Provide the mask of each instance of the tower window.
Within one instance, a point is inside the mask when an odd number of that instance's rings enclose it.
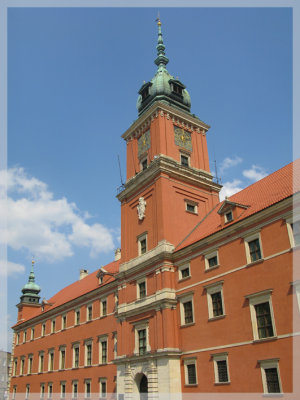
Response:
[[[144,158],[141,162],[140,164],[142,172],[143,171],[147,169],[148,161],[147,163],[147,158]]]
[[[181,154],[180,157],[180,161],[182,166],[189,167],[189,157],[187,155]]]
[[[143,100],[148,97],[149,93],[149,87],[146,87],[142,92],[141,96],[142,94],[142,100]]]
[[[138,254],[141,255],[146,253],[148,249],[147,248],[147,235],[146,233],[142,235],[138,238]]]
[[[179,86],[173,83],[172,88],[173,92],[181,96],[182,96],[182,88]]]

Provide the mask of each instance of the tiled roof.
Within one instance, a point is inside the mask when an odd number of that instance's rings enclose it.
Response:
[[[300,191],[300,158],[267,176],[228,198],[230,202],[242,204],[250,206],[243,211],[238,219],[229,224],[226,224],[226,227],[235,223],[274,204],[279,202],[297,192]],[[223,201],[216,206],[210,214],[209,214],[193,228],[189,235],[179,243],[175,249],[176,251],[188,246],[224,228],[221,224],[221,216],[217,213],[225,201]]]
[[[45,312],[53,309],[68,302],[77,298],[98,288],[99,286],[99,280],[97,277],[98,269],[88,275],[84,278],[75,282],[64,288],[57,293],[46,302],[50,305]],[[103,267],[105,271],[113,274],[119,271],[119,261],[114,261]],[[104,285],[114,280],[114,277],[105,274],[103,282]],[[41,309],[37,308],[34,313],[31,314],[30,319],[42,314]],[[13,326],[19,325],[25,321],[23,320]]]

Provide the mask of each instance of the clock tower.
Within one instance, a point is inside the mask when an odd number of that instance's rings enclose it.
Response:
[[[117,195],[121,205],[121,257],[118,278],[118,356],[115,362],[117,366],[117,392],[127,394],[140,392],[159,393],[181,393],[180,361],[179,308],[176,292],[175,266],[173,262],[173,252],[181,242],[207,215],[218,203],[221,186],[213,181],[213,177],[210,171],[206,137],[209,126],[190,112],[191,104],[190,96],[183,83],[171,75],[166,68],[168,62],[162,37],[161,23],[158,19],[158,37],[156,65],[157,70],[152,80],[141,86],[137,102],[138,118],[122,136],[127,145],[127,179],[122,191]]]

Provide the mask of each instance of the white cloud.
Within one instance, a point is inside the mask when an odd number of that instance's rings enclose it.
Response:
[[[251,169],[243,171],[243,175],[247,178],[255,182],[263,178],[268,175],[267,174],[266,171],[261,167],[257,165],[252,165]]]
[[[9,276],[14,276],[17,274],[22,274],[25,272],[25,268],[22,264],[18,264],[13,262],[8,261],[0,260],[0,276],[4,277]]]
[[[241,163],[242,162],[242,158],[236,156],[232,158],[228,157],[226,157],[223,161],[220,168],[220,172],[223,173],[227,169],[235,166]]]
[[[242,181],[238,180],[239,179],[235,179],[231,182],[225,182],[220,192],[220,199],[221,201],[225,199],[226,196],[229,197],[234,194],[238,192],[243,189],[242,185]]]
[[[53,193],[49,191],[45,183],[33,177],[28,177],[23,168],[14,168],[0,172],[0,193],[4,194],[5,186],[7,187],[7,199],[0,199],[0,218],[6,218],[7,228],[0,227],[0,241],[5,242],[14,250],[26,249],[37,257],[51,261],[60,260],[73,255],[74,246],[87,247],[90,251],[91,257],[96,257],[99,253],[113,250],[114,246],[112,234],[108,228],[98,223],[88,225],[89,214],[80,212],[75,203],[68,202],[67,198],[54,199]]]

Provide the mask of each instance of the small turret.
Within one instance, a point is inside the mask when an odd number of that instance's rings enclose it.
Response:
[[[30,271],[28,282],[23,286],[22,291],[22,296],[20,297],[21,303],[34,304],[40,303],[39,302],[40,298],[39,294],[41,290],[39,284],[38,286],[35,282],[34,265],[35,264],[34,260],[32,260],[31,273]]]

